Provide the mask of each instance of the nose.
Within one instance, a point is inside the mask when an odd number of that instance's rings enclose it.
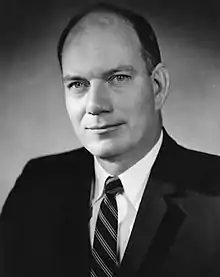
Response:
[[[112,111],[113,110],[112,99],[111,93],[103,82],[98,80],[93,80],[95,81],[91,82],[87,97],[86,113],[94,115],[98,115],[102,113],[108,113]]]

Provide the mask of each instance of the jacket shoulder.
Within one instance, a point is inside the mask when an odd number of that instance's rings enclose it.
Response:
[[[220,156],[194,150],[188,149],[184,147],[178,145],[180,153],[179,157],[181,160],[182,173],[186,176],[183,178],[186,182],[186,179],[191,188],[199,192],[211,195],[220,195]]]
[[[26,213],[25,211],[26,207],[33,207],[35,210],[38,205],[46,206],[53,201],[54,206],[58,205],[59,201],[66,198],[69,194],[73,195],[77,194],[81,195],[86,190],[81,185],[74,186],[74,184],[79,183],[80,180],[88,180],[85,178],[91,178],[93,171],[93,156],[84,148],[80,148],[68,152],[34,158],[27,162],[22,172],[18,177],[5,202],[2,211],[3,215],[9,212],[13,214],[16,213],[23,209],[22,213]]]
[[[208,195],[220,195],[220,156],[216,155],[189,149],[179,144],[171,137],[164,130],[164,138],[161,149],[158,156],[156,165],[154,170],[157,177],[161,180],[175,184],[178,184],[178,188],[182,191],[192,191]]]
[[[84,165],[90,163],[92,160],[92,155],[84,148],[80,148],[70,151],[51,155],[43,156],[32,159],[28,161],[23,170],[22,174],[24,174],[27,176],[32,176],[36,174],[38,175],[38,176],[42,174],[45,176],[45,175],[54,174],[59,174],[66,173],[71,170],[71,172],[76,171],[74,170],[79,171],[83,167],[83,163]]]

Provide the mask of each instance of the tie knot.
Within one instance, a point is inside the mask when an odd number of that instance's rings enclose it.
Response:
[[[110,177],[110,176],[106,179],[105,186],[105,192],[106,194],[110,194],[114,196],[116,196],[118,194],[123,193],[124,190],[121,182],[119,178],[116,176]]]

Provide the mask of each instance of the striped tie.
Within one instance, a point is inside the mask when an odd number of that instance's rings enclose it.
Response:
[[[118,218],[118,210],[116,200],[116,195],[123,192],[123,188],[120,179],[115,176],[113,177],[108,177],[105,183],[105,194],[100,206],[95,231],[92,252],[91,265],[90,269],[91,277],[110,277],[115,276],[118,268],[117,247]]]

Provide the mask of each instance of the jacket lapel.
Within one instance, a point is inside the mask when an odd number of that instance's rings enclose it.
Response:
[[[169,257],[170,249],[174,243],[177,237],[179,231],[187,216],[184,210],[182,210],[179,204],[179,200],[172,199],[172,196],[165,196],[162,201],[166,203],[167,207],[166,211],[156,231],[152,241],[143,258],[139,268],[137,276],[145,276],[146,272],[148,272],[150,276],[156,276],[156,272],[160,272],[162,266],[165,261],[165,259]]]
[[[174,243],[179,230],[183,223],[186,217],[186,213],[181,207],[181,201],[182,197],[185,197],[183,187],[177,180],[182,177],[180,175],[176,180],[175,176],[179,174],[172,171],[178,168],[178,164],[175,159],[172,159],[172,154],[175,149],[175,144],[164,131],[164,140],[159,154],[152,169],[147,185],[142,198],[127,248],[123,258],[118,276],[145,276],[146,272],[152,276],[159,270],[169,253],[170,248]]]
[[[139,268],[145,256],[148,251],[155,234],[166,211],[166,205],[164,201],[160,198],[154,196],[155,185],[154,181],[151,177],[147,185],[148,189],[145,189],[136,218],[130,238],[121,264],[121,268],[119,274],[121,276],[135,276],[135,274]]]
[[[91,215],[90,206],[90,196],[91,186],[94,176],[93,156],[88,151],[83,148],[73,152],[73,154],[65,164],[65,171],[61,176],[62,180],[61,183],[64,183],[66,188],[65,198],[63,202],[64,215],[62,229],[62,242],[63,248],[62,255],[65,265],[70,273],[74,276],[87,276],[88,274],[89,263],[91,247],[89,233],[89,227],[88,223]],[[84,266],[80,266],[83,262]]]

